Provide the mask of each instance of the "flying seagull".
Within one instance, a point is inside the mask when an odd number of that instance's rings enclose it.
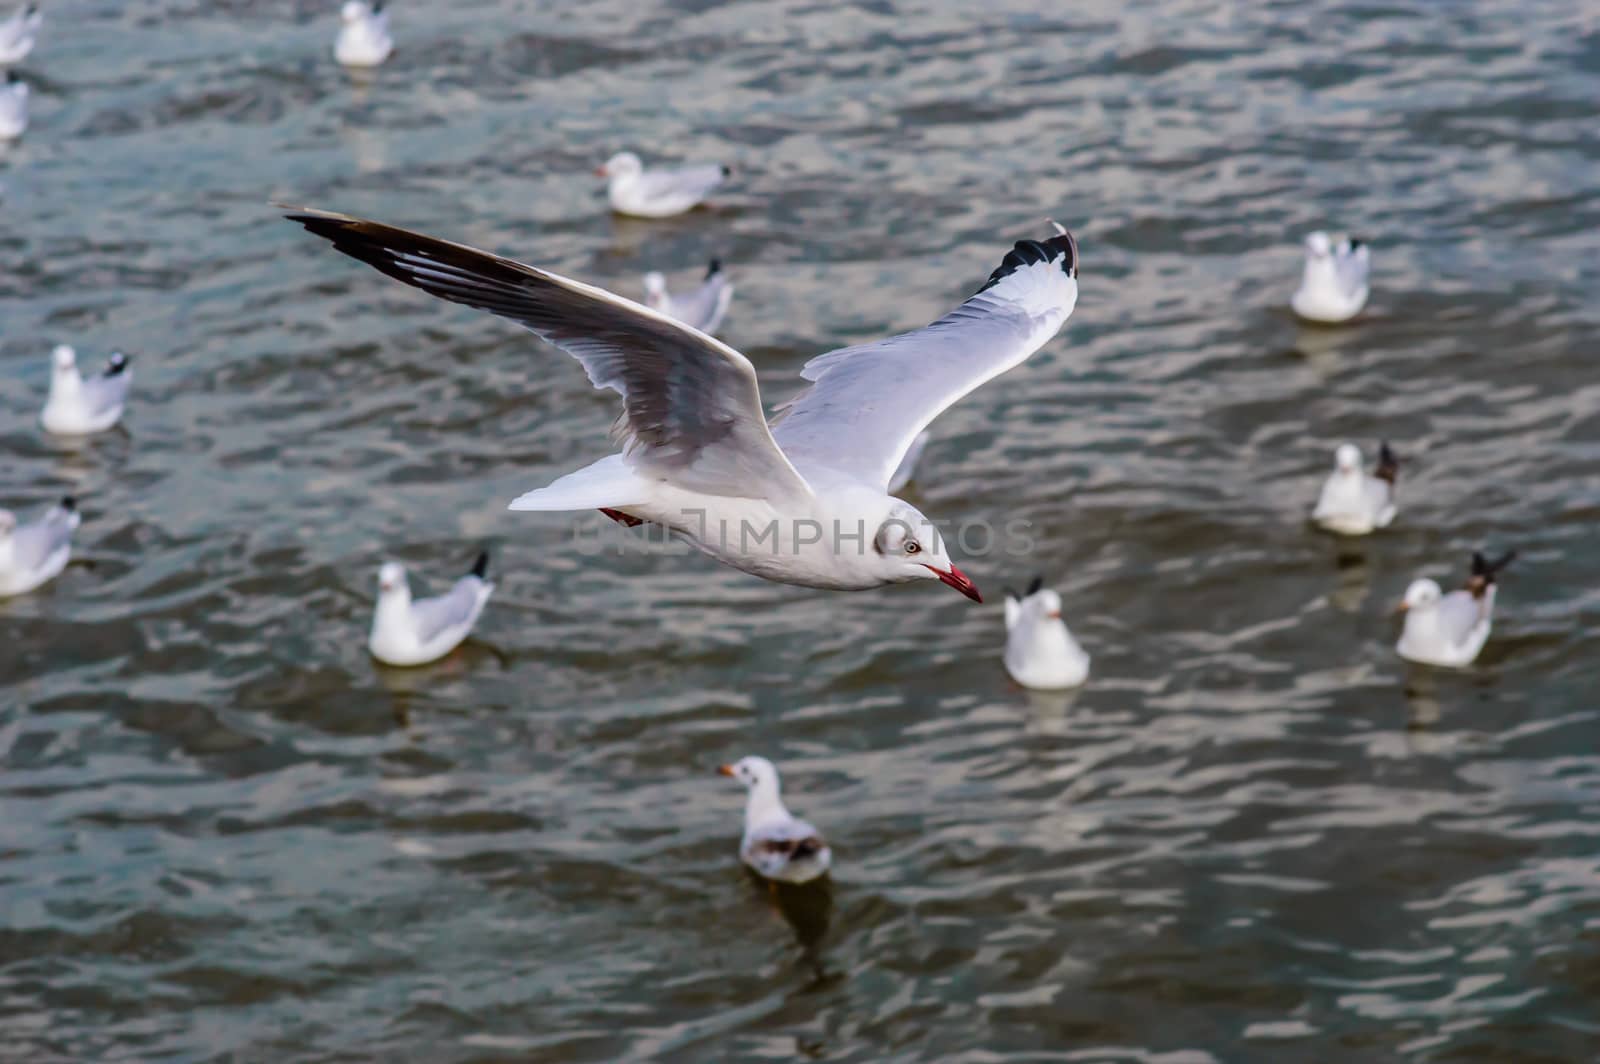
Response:
[[[979,602],[978,588],[952,562],[932,521],[885,489],[908,449],[935,416],[981,384],[1024,361],[1059,331],[1076,305],[1078,248],[1065,228],[1043,241],[1019,241],[975,295],[924,329],[819,355],[801,369],[811,386],[767,422],[752,363],[736,350],[670,317],[612,293],[486,252],[368,220],[320,210],[297,209],[286,216],[349,255],[410,286],[511,319],[580,360],[594,386],[619,392],[624,410],[614,431],[622,450],[513,501],[513,510],[570,511],[597,508],[628,525],[644,521],[664,526],[727,565],[778,582],[825,589],[858,590],[934,577]]]

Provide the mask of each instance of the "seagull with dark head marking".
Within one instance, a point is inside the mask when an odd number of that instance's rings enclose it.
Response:
[[[70,559],[71,539],[81,520],[74,497],[66,496],[35,521],[20,524],[12,511],[0,509],[0,597],[19,595],[35,589],[58,575]]]
[[[487,578],[488,553],[480,552],[471,570],[455,582],[449,591],[440,596],[417,599],[412,597],[404,566],[396,562],[385,563],[380,569],[378,599],[368,643],[370,653],[382,663],[398,666],[417,666],[437,660],[458,646],[470,633],[495,587]]]
[[[340,11],[341,26],[335,45],[335,58],[341,65],[354,68],[369,68],[381,65],[393,52],[394,45],[389,26],[389,16],[382,0],[346,0]]]
[[[732,174],[727,165],[709,164],[646,169],[638,155],[624,151],[614,155],[596,170],[596,175],[608,179],[607,196],[612,209],[620,214],[644,218],[664,218],[684,213],[696,207]]]
[[[121,419],[132,378],[129,357],[119,352],[113,353],[102,374],[84,377],[77,367],[75,349],[62,343],[52,350],[52,374],[46,403],[41,413],[41,423],[48,432],[63,436],[87,435],[107,430]]]
[[[1334,238],[1323,231],[1310,233],[1305,242],[1306,254],[1301,283],[1291,300],[1292,309],[1303,320],[1325,324],[1341,323],[1355,317],[1365,307],[1369,294],[1370,257],[1368,247],[1362,240],[1345,237]]]
[[[1386,441],[1380,445],[1378,462],[1370,476],[1362,467],[1362,454],[1355,444],[1342,444],[1335,452],[1335,469],[1325,481],[1311,519],[1322,528],[1343,535],[1360,536],[1388,526],[1396,515],[1395,492],[1400,462]]]
[[[779,774],[770,760],[750,755],[731,765],[720,765],[718,773],[737,779],[748,788],[744,831],[740,849],[741,858],[746,865],[767,879],[793,883],[804,883],[826,874],[831,865],[831,849],[815,827],[791,814],[781,800]]]
[[[28,3],[0,24],[0,67],[19,63],[29,55],[35,46],[38,32],[43,22],[43,15],[38,3]]]
[[[1004,660],[1007,671],[1018,684],[1031,689],[1056,690],[1079,686],[1087,679],[1091,658],[1074,639],[1062,617],[1062,602],[1057,592],[1043,587],[1043,577],[1036,576],[1021,596],[1006,588],[1005,601],[1005,620],[1007,632]]]
[[[1024,361],[1059,332],[1077,302],[1078,252],[1073,236],[1059,226],[1049,239],[1019,241],[973,296],[924,329],[819,355],[800,370],[809,385],[768,423],[753,365],[736,350],[670,317],[604,290],[479,250],[364,219],[317,210],[297,210],[287,216],[341,251],[408,285],[512,320],[579,359],[593,384],[619,393],[624,408],[615,430],[622,450],[511,502],[515,511],[605,510],[618,520],[659,524],[729,566],[777,582],[832,590],[856,590],[934,578],[979,602],[978,588],[953,564],[933,523],[915,508],[886,491],[891,478],[920,433],[937,415],[981,384]]]
[[[719,261],[713,258],[700,285],[692,291],[673,294],[667,290],[665,279],[661,273],[653,271],[645,275],[646,305],[680,321],[703,333],[714,334],[725,316],[734,293],[734,289]]]
[[[1515,559],[1517,552],[1512,550],[1491,562],[1482,553],[1473,553],[1470,576],[1464,588],[1444,595],[1436,582],[1426,578],[1416,580],[1408,588],[1399,609],[1405,616],[1404,627],[1396,648],[1401,657],[1418,663],[1447,667],[1463,667],[1471,664],[1481,651],[1492,629],[1492,613],[1496,597],[1498,574]]]

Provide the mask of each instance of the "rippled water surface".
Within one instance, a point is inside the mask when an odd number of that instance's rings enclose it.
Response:
[[[70,489],[83,499],[77,561],[41,592],[0,604],[0,1060],[121,1060],[1586,1061],[1600,1045],[1600,733],[1594,696],[1600,505],[1600,14],[1588,3],[878,3],[849,9],[799,0],[395,3],[396,58],[363,83],[332,65],[333,3],[59,2],[24,74],[35,88],[33,128],[0,159],[0,503],[26,511]],[[717,254],[739,286],[723,335],[758,364],[770,405],[793,393],[810,354],[923,324],[975,289],[1013,240],[1070,223],[1082,243],[1082,298],[1062,337],[940,419],[909,499],[941,521],[1029,521],[1032,554],[960,557],[991,600],[980,608],[933,583],[844,596],[767,584],[686,554],[593,553],[561,515],[509,514],[506,501],[602,454],[615,405],[568,360],[503,323],[401,288],[278,219],[269,201],[334,206],[490,247],[637,296],[649,268],[684,280]],[[363,649],[379,561],[398,556],[429,589],[462,571],[480,542],[493,549],[501,585],[473,640],[439,665],[404,673],[376,668]],[[1462,673],[1409,669],[1394,657],[1391,606],[1414,575],[1456,580],[1477,546],[1519,548],[1483,658]],[[750,752],[779,762],[793,807],[828,830],[837,856],[833,889],[768,895],[736,863],[742,795],[712,767]],[[1057,586],[1095,669],[1074,697],[1026,695],[1002,671],[999,588],[1039,571]],[[1336,443],[1389,438],[1404,458],[1402,517],[1385,535],[1337,543],[1303,524]],[[136,398],[121,429],[74,446],[38,432],[49,345],[66,340],[97,363],[114,346],[134,353]],[[739,173],[713,208],[656,224],[609,216],[591,168],[624,146],[656,159],[728,161]],[[1302,329],[1286,313],[1306,230],[1348,227],[1374,243],[1374,300],[1363,321],[1342,329]]]

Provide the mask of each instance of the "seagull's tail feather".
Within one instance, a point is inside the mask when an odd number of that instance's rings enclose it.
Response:
[[[1384,480],[1392,485],[1397,481],[1400,465],[1399,460],[1387,441],[1383,441],[1380,446],[1377,466],[1374,475],[1379,479]]]
[[[561,477],[546,487],[525,493],[510,504],[509,509],[516,511],[560,512],[608,508],[623,508],[643,502],[647,498],[648,482],[626,463],[621,455],[613,454],[581,469]]]
[[[1471,574],[1466,588],[1476,597],[1482,597],[1488,589],[1495,584],[1498,574],[1517,557],[1517,551],[1513,549],[1506,552],[1499,558],[1491,562],[1481,552],[1473,552]]]

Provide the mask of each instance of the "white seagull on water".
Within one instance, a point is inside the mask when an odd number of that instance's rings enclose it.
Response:
[[[767,879],[793,883],[804,883],[824,875],[831,865],[831,850],[815,827],[791,814],[781,801],[779,776],[775,766],[765,758],[750,755],[731,765],[719,765],[719,773],[737,779],[747,787],[748,793],[740,855],[745,864]]]
[[[449,653],[467,637],[496,586],[486,580],[488,553],[479,553],[473,568],[440,597],[412,599],[404,567],[394,561],[380,567],[378,600],[368,643],[370,653],[385,665],[414,666],[429,663]]]
[[[72,535],[81,522],[74,499],[68,495],[36,521],[20,525],[12,512],[0,508],[0,597],[20,595],[36,588],[58,575],[70,559]]]
[[[716,259],[712,259],[701,284],[692,292],[673,295],[667,291],[664,275],[654,271],[645,275],[646,305],[709,335],[714,334],[725,316],[735,290]]]
[[[121,418],[132,377],[128,356],[115,352],[102,375],[85,378],[79,373],[74,348],[63,344],[52,350],[52,374],[47,401],[41,413],[41,424],[50,433],[67,436],[92,434],[111,428]]]
[[[716,164],[646,170],[638,156],[631,152],[621,152],[614,155],[595,172],[608,179],[608,199],[613,210],[621,214],[647,218],[663,218],[687,212],[699,204],[732,174],[729,166]]]
[[[1062,618],[1062,601],[1054,590],[1043,588],[1042,577],[1035,577],[1021,596],[1007,589],[1005,601],[1005,620],[1007,632],[1004,660],[1007,671],[1018,684],[1031,689],[1056,690],[1079,686],[1087,679],[1091,658],[1073,638]]]
[[[389,29],[388,14],[382,0],[370,4],[364,0],[348,0],[341,7],[341,27],[335,45],[335,58],[341,64],[348,67],[366,68],[381,65],[393,52],[394,45]]]
[[[619,392],[624,410],[615,430],[622,450],[513,501],[513,510],[570,511],[598,508],[621,522],[661,524],[725,564],[770,580],[814,588],[856,590],[935,577],[978,602],[978,589],[950,560],[934,525],[912,506],[887,493],[887,485],[914,440],[937,415],[981,384],[1024,361],[1061,329],[1077,301],[1077,247],[1066,229],[1043,241],[1019,241],[978,292],[944,317],[920,330],[819,355],[800,371],[811,386],[787,404],[769,426],[751,362],[732,348],[659,312],[597,288],[471,248],[370,221],[324,211],[298,210],[287,216],[345,253],[410,286],[514,320],[579,359],[593,384]]]
[[[1510,551],[1491,563],[1480,553],[1473,553],[1470,577],[1465,588],[1442,595],[1440,586],[1432,579],[1418,579],[1409,586],[1399,608],[1405,615],[1404,627],[1396,648],[1401,657],[1417,663],[1447,667],[1463,667],[1471,664],[1479,654],[1491,631],[1497,576],[1516,556],[1516,551]]]
[[[1291,307],[1297,315],[1309,321],[1328,324],[1344,322],[1354,317],[1365,307],[1369,294],[1369,253],[1367,245],[1359,240],[1341,237],[1336,242],[1324,231],[1310,233],[1305,242],[1306,256],[1301,283],[1291,300]]]
[[[0,85],[0,140],[13,140],[21,137],[28,125],[29,117],[28,113],[30,94],[30,87],[13,71],[8,71]]]
[[[1326,530],[1345,535],[1360,536],[1388,526],[1396,516],[1395,491],[1400,463],[1385,441],[1380,447],[1377,465],[1370,476],[1363,470],[1360,450],[1352,443],[1340,445],[1335,454],[1335,469],[1325,481],[1311,519]]]
[[[38,32],[44,19],[38,3],[29,3],[20,9],[4,22],[0,22],[0,67],[19,63],[31,53],[35,45]]]

